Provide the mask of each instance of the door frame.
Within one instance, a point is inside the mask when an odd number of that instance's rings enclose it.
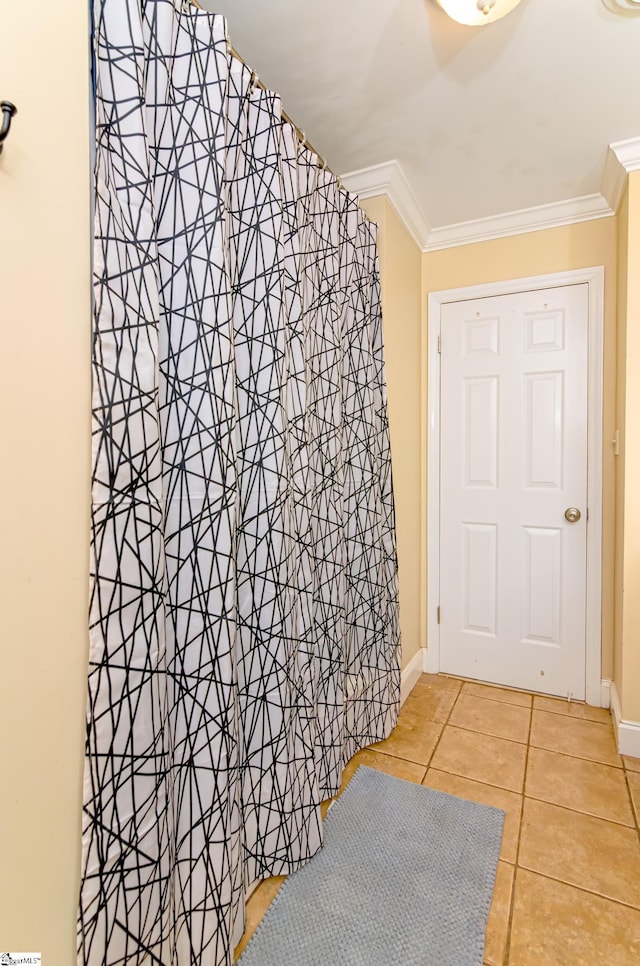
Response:
[[[438,618],[440,590],[439,570],[440,552],[440,357],[438,343],[441,327],[441,309],[444,304],[487,297],[514,294],[584,283],[588,285],[589,322],[588,331],[587,470],[587,505],[588,509],[586,567],[586,702],[594,706],[609,707],[608,689],[601,676],[602,636],[602,469],[603,447],[603,356],[604,334],[604,266],[589,268],[478,285],[429,293],[428,299],[426,348],[429,354],[422,372],[428,371],[427,394],[427,436],[425,477],[427,482],[427,559],[428,573],[426,615],[427,647],[424,666],[427,672],[438,673],[440,669],[440,636]]]

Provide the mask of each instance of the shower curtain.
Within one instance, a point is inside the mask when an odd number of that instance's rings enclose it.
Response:
[[[78,958],[85,966],[227,966],[244,928],[244,895],[256,879],[294,871],[322,846],[319,803],[339,790],[343,765],[359,748],[388,736],[396,721],[399,698],[399,637],[396,557],[375,229],[283,120],[277,95],[254,88],[251,71],[229,54],[225,20],[174,0],[96,0],[94,11],[96,130],[94,279],[92,556],[89,677]]]

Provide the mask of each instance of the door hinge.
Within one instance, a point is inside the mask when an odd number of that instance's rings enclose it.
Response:
[[[441,353],[442,349],[442,336],[438,334],[437,343],[437,349],[438,353]]]
[[[440,624],[440,606],[438,606],[437,609],[437,624]]]

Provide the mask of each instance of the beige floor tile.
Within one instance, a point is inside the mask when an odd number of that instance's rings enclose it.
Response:
[[[375,750],[396,758],[400,758],[427,766],[429,762],[443,728],[443,724],[427,721],[421,716],[414,713],[410,708],[406,710],[403,706],[396,727],[389,738],[372,746]]]
[[[510,945],[509,966],[614,966],[636,966],[640,961],[640,912],[538,875],[518,869],[514,893],[514,909]]]
[[[635,814],[636,821],[640,826],[640,773],[632,772],[627,772],[627,777]]]
[[[528,741],[531,713],[528,708],[487,699],[468,694],[463,691],[458,698],[448,723],[461,728],[525,743]]]
[[[622,771],[608,714],[601,709],[440,675],[422,675],[405,703],[392,737],[358,753],[345,767],[342,790],[360,764],[476,802],[504,809],[506,815],[501,854],[486,935],[485,962],[489,966],[614,966],[640,963],[640,845],[629,801],[629,789],[640,820],[640,758],[625,757],[626,774]],[[262,882],[247,904],[247,927],[235,954],[237,960],[284,880],[282,876]],[[532,719],[524,804],[522,796],[527,755],[525,726]],[[513,922],[509,929],[510,905],[515,902]],[[514,861],[520,861],[514,886]],[[323,802],[323,817],[331,803]]]
[[[237,960],[245,948],[274,898],[285,880],[286,876],[270,877],[259,884],[250,897],[246,904],[246,927],[240,942],[235,950],[234,960]]]
[[[488,966],[502,966],[507,942],[514,873],[514,866],[502,861],[498,865],[492,903],[488,918],[484,956],[484,963]]]
[[[518,861],[520,866],[567,883],[640,908],[640,845],[636,830],[553,805],[525,798]]]
[[[434,689],[441,689],[459,692],[462,686],[462,682],[460,679],[443,674],[428,674],[424,673],[419,678],[413,690],[418,687],[426,687]]]
[[[522,796],[514,792],[430,768],[423,781],[424,785],[469,801],[500,808],[506,812],[500,859],[514,864],[516,860],[522,805]]]
[[[618,768],[532,747],[529,751],[525,784],[525,795],[630,826],[634,824],[624,772]]]
[[[611,724],[611,715],[609,710],[604,708],[598,708],[578,702],[543,696],[535,695],[533,699],[533,705],[534,709],[590,720],[606,724]]]
[[[458,692],[439,688],[433,688],[429,686],[421,686],[418,688],[414,688],[405,701],[403,709],[417,715],[422,716],[424,720],[440,723],[445,723],[458,696]]]
[[[392,776],[420,784],[425,774],[426,766],[388,755],[369,748],[365,748],[356,754],[347,764],[344,769],[341,790],[342,792],[360,765],[376,769]]]
[[[327,799],[321,802],[321,815],[323,822],[326,817],[328,810],[332,803],[336,800],[337,796],[329,799]],[[343,790],[342,788],[339,793]]]
[[[532,706],[532,695],[524,692],[469,681],[465,681],[462,688],[462,692],[466,694],[497,701],[529,708]]]
[[[532,746],[539,747],[569,755],[620,767],[622,763],[616,747],[612,725],[604,724],[538,710],[534,710],[533,714],[530,741]]]
[[[526,746],[501,738],[479,734],[447,725],[431,762],[431,766],[440,770],[521,793],[523,787],[526,753]]]

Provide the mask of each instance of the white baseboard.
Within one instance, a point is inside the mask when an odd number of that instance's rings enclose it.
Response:
[[[619,696],[614,682],[611,682],[610,690],[611,708],[619,753],[625,755],[640,758],[640,722],[624,720],[622,716]]]
[[[403,704],[423,672],[424,658],[424,649],[420,648],[401,674],[401,705]]]
[[[605,708],[611,708],[611,693],[612,681],[608,679],[602,679],[601,684],[601,700],[600,707]]]

